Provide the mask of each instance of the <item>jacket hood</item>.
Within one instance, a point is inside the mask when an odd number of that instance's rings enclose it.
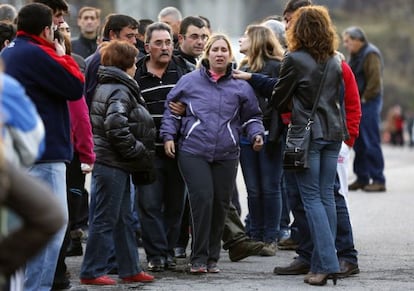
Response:
[[[116,67],[112,66],[105,66],[101,65],[98,70],[98,84],[115,83],[119,83],[124,85],[128,87],[131,91],[134,96],[141,97],[136,100],[143,105],[145,105],[145,102],[140,93],[139,86],[135,79],[130,76],[124,71]]]

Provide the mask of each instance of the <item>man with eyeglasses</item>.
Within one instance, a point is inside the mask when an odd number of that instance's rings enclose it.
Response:
[[[142,229],[142,238],[147,257],[149,271],[160,272],[166,269],[173,269],[177,266],[174,261],[174,249],[180,230],[182,212],[184,207],[184,183],[179,172],[176,160],[166,156],[163,145],[163,141],[158,137],[156,141],[156,153],[155,157],[156,181],[148,185],[137,185],[137,191],[138,203]],[[156,22],[147,27],[145,35],[145,48],[148,55],[138,60],[135,78],[140,86],[142,95],[146,102],[148,110],[152,114],[157,130],[159,130],[164,110],[164,106],[167,95],[182,76],[196,68],[191,63],[178,56],[173,56],[173,34],[170,26],[162,22]],[[177,106],[176,103],[169,106]]]
[[[188,16],[183,19],[180,26],[180,31],[178,37],[179,46],[178,49],[174,51],[174,55],[179,55],[188,61],[195,65],[196,65],[198,57],[200,57],[204,50],[205,45],[209,37],[209,33],[205,23],[201,18],[192,16]]]

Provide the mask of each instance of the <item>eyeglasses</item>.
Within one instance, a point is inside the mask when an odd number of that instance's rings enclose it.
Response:
[[[160,48],[161,48],[165,45],[166,47],[170,47],[172,45],[172,41],[170,40],[161,41],[163,40],[158,40],[156,41],[155,41],[151,43],[150,44],[155,47]]]
[[[189,38],[190,38],[190,39],[195,41],[201,39],[199,40],[206,41],[209,39],[209,36],[205,34],[200,35],[198,34],[192,34],[188,36],[184,36]]]

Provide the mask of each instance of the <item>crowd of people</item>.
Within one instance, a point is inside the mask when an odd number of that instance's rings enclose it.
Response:
[[[83,256],[79,280],[83,285],[115,285],[119,282],[109,275],[118,275],[121,283],[154,282],[153,273],[177,269],[177,258],[186,258],[189,249],[189,274],[219,273],[220,248],[227,250],[231,261],[236,262],[250,256],[275,256],[277,249],[295,250],[298,256],[287,266],[275,266],[274,275],[305,275],[304,282],[311,285],[321,285],[360,273],[346,199],[348,191],[386,191],[380,133],[380,112],[382,104],[382,76],[383,64],[380,50],[370,43],[361,27],[350,27],[342,33],[344,45],[349,54],[348,63],[338,50],[339,38],[327,9],[308,0],[288,0],[282,16],[270,16],[247,26],[239,41],[239,51],[245,57],[237,64],[228,35],[213,32],[208,18],[195,15],[184,17],[176,7],[166,7],[160,11],[157,20],[137,19],[127,15],[114,13],[107,15],[101,26],[101,10],[94,7],[82,7],[78,12],[79,37],[72,39],[70,26],[63,20],[69,9],[66,0],[36,0],[17,11],[12,5],[0,5],[0,41],[4,72],[0,73],[1,85],[2,151],[0,155],[0,202],[15,210],[23,220],[23,227],[0,241],[0,290],[68,290],[71,285],[65,262],[67,256]],[[284,143],[289,126],[305,125],[315,104],[307,169],[302,171],[283,170]],[[246,188],[249,214],[244,225],[241,220],[236,179],[239,162]],[[348,165],[352,147],[355,151],[354,170],[357,180],[348,186]],[[138,253],[139,245],[145,249],[146,266]],[[85,187],[86,174],[91,174],[90,193]]]

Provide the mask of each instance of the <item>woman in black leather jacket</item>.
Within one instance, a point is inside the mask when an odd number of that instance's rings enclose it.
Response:
[[[147,110],[138,86],[133,78],[136,68],[135,64],[138,51],[134,46],[124,41],[111,40],[101,48],[101,66],[98,71],[98,84],[92,102],[90,110],[96,160],[92,175],[91,197],[95,197],[95,207],[91,217],[89,229],[89,236],[80,275],[82,284],[103,285],[113,285],[117,282],[106,275],[109,270],[108,259],[114,249],[117,262],[119,275],[123,282],[152,282],[154,277],[143,272],[139,265],[134,233],[130,223],[132,219],[130,187],[130,174],[139,171],[150,171],[154,168],[152,159],[156,132],[152,118]]]
[[[305,278],[305,282],[312,285],[324,285],[331,274],[339,272],[339,266],[335,248],[336,226],[336,215],[334,195],[333,191],[338,155],[342,141],[348,137],[344,117],[340,90],[342,79],[341,63],[335,57],[338,40],[327,10],[321,6],[309,6],[301,8],[294,14],[292,26],[287,32],[289,54],[283,60],[278,83],[275,87],[272,100],[273,106],[282,113],[291,111],[291,125],[305,125],[315,102],[325,66],[327,71],[326,78],[322,84],[320,98],[312,127],[312,138],[309,154],[309,169],[302,171],[295,172],[297,183],[306,212],[314,247],[312,255],[310,272]],[[333,274],[334,284],[337,278]]]

